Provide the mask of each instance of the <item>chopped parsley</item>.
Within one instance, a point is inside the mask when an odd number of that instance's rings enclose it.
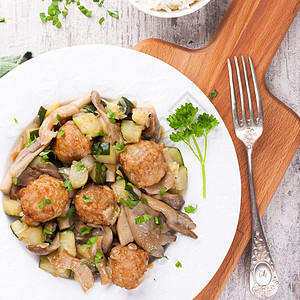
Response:
[[[77,161],[74,165],[76,166],[76,170],[77,172],[81,171],[85,169],[85,165],[82,163],[78,163]]]
[[[191,39],[188,43],[189,44],[193,44],[194,43]]]
[[[61,116],[58,114],[56,114],[56,119],[58,120],[58,124],[61,126],[62,126],[61,123]]]
[[[160,225],[158,226],[162,228],[163,226],[159,216],[157,218],[155,215],[154,220],[155,218],[155,223],[158,225]]]
[[[44,150],[46,151],[42,151],[39,155],[41,158],[41,162],[44,163],[50,163],[49,160],[49,156],[47,156],[51,153],[54,153],[54,157],[55,155],[55,154],[53,150]]]
[[[116,154],[118,154],[122,152],[127,150],[126,146],[122,144],[118,141],[117,141],[116,145],[111,146],[116,150],[117,150]]]
[[[112,17],[118,19],[119,17],[118,12],[116,11],[114,12],[107,10],[108,14]]]
[[[105,18],[103,17],[102,16],[99,20],[99,23],[100,25],[104,22]]]
[[[135,219],[135,224],[140,224],[144,222],[146,222],[152,219],[152,216],[147,214],[144,215],[136,218]]]
[[[65,216],[57,217],[58,220],[67,220],[75,211],[75,206],[70,206],[69,210],[68,211]]]
[[[119,180],[123,180],[124,178],[119,175],[118,175],[116,179]]]
[[[16,185],[18,181],[18,179],[17,178],[13,178],[13,183]]]
[[[43,23],[46,23],[47,22],[47,18],[45,13],[43,12],[41,13],[40,14],[40,18]]]
[[[83,107],[87,112],[88,112],[92,113],[96,115],[97,114],[97,110],[95,106],[92,104],[88,104]]]
[[[103,6],[104,0],[101,0],[98,6],[101,7]]]
[[[43,199],[40,204],[39,207],[41,209],[46,205],[50,205],[51,204],[51,200],[49,199]]]
[[[6,19],[3,17],[1,18],[0,19],[0,23],[6,23]]]
[[[137,206],[138,202],[138,201],[133,200],[130,196],[128,196],[128,200],[127,201],[122,198],[119,199],[119,203],[120,202],[129,207],[129,209],[133,209],[134,206]]]
[[[67,188],[69,192],[70,191],[73,190],[72,184],[71,184],[69,180],[65,180],[62,184],[62,186]]]
[[[83,249],[85,249],[92,246],[93,245],[97,242],[98,238],[99,237],[91,237],[87,242],[87,243],[82,245]]]
[[[89,234],[91,230],[91,228],[87,227],[84,227],[80,228],[80,235],[83,236]]]
[[[217,90],[215,89],[213,90],[215,91],[210,94],[209,95],[210,98],[213,98],[217,96],[218,94]]]
[[[36,140],[36,139],[35,137],[32,141],[29,137],[27,144],[26,142],[25,147],[28,147],[33,144]]]
[[[53,232],[45,228],[44,227],[43,232],[46,234],[51,235]]]
[[[157,250],[158,249],[154,249],[148,254],[150,255],[154,254]]]
[[[18,124],[18,120],[15,118],[14,117],[14,122]]]
[[[178,268],[182,268],[182,265],[180,261],[176,261],[178,262],[174,265]]]
[[[115,212],[118,213],[119,211],[119,207],[117,205],[115,208]]]
[[[103,258],[103,254],[102,254],[100,249],[99,249],[96,254],[95,257],[95,265],[98,265],[104,257]]]
[[[61,129],[59,131],[59,135],[62,136],[65,134],[65,131]]]
[[[83,200],[85,203],[92,202],[92,199],[87,195],[83,195]]]
[[[87,9],[87,8],[82,5],[77,7],[79,8],[78,9],[87,17],[89,17],[92,13],[92,11]]]
[[[169,260],[168,256],[163,256],[163,258],[167,259],[168,260]]]
[[[106,110],[110,118],[110,121],[111,123],[115,123],[116,122],[115,117],[116,113],[111,110],[107,108]]]
[[[142,204],[148,204],[148,202],[146,198],[142,198],[141,201]]]
[[[186,213],[195,213],[195,212],[197,209],[198,205],[197,204],[194,208],[192,205],[188,205],[190,206],[184,207],[184,209]]]
[[[203,198],[206,198],[206,183],[205,168],[205,164],[207,149],[208,134],[217,126],[218,126],[219,122],[214,116],[206,113],[200,114],[196,119],[196,115],[198,111],[198,107],[194,107],[192,103],[186,103],[175,110],[175,113],[171,115],[167,118],[170,127],[176,131],[172,132],[169,137],[174,142],[178,142],[182,141],[187,145],[196,157],[200,163],[202,169],[203,191]],[[199,145],[196,138],[204,137],[204,151],[203,156]],[[192,148],[192,140],[194,146]]]
[[[164,187],[160,190],[160,197],[164,197],[163,196],[165,193],[167,189],[168,188]]]
[[[89,263],[87,261],[83,261],[83,263],[82,261],[80,265],[84,265]]]

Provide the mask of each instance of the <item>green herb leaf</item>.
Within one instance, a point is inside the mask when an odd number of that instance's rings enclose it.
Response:
[[[84,227],[80,228],[80,235],[83,236],[89,234],[91,230],[91,228],[87,227]]]
[[[116,176],[118,177],[115,179],[119,180],[123,180],[124,178],[120,176]]]
[[[83,107],[87,112],[88,112],[92,113],[96,115],[97,114],[97,110],[95,106],[92,104],[88,104]]]
[[[45,228],[44,227],[43,231],[45,234],[52,235],[53,232]]]
[[[97,242],[98,238],[99,237],[91,237],[87,242],[87,243],[82,246],[83,248],[84,249],[85,249],[92,246],[93,245]]]
[[[49,160],[49,156],[47,156],[51,153],[54,153],[55,158],[56,156],[53,150],[45,150],[43,151],[38,155],[41,157],[41,162],[44,163],[51,163],[47,160]]]
[[[83,201],[86,203],[92,202],[92,199],[87,195],[83,195]]]
[[[117,150],[117,153],[115,154],[118,154],[122,152],[127,150],[126,146],[122,144],[118,141],[117,141],[116,145],[111,146],[116,150]]]
[[[95,257],[95,265],[98,265],[104,257],[103,258],[103,254],[102,254],[100,249],[99,249],[96,254]]]
[[[62,136],[65,134],[65,131],[61,129],[59,131],[59,135]]]
[[[143,204],[148,204],[148,202],[146,198],[142,198],[141,201]]]
[[[129,182],[126,182],[125,186],[124,190],[125,189],[134,200],[138,200],[139,197],[138,196],[135,192],[133,188],[135,187]]]
[[[56,119],[58,120],[58,124],[61,126],[62,126],[61,123],[61,116],[58,114],[56,114]]]
[[[69,180],[65,180],[62,184],[62,186],[67,188],[69,192],[70,191],[73,190],[72,184],[71,184]]]
[[[155,223],[158,225],[160,225],[158,226],[162,228],[163,226],[159,216],[157,218],[155,215],[154,220],[155,218]]]
[[[65,216],[57,217],[58,220],[66,220],[71,217],[71,216],[75,211],[76,210],[74,204],[72,207],[71,205],[68,211]]]
[[[40,18],[43,23],[46,23],[47,22],[47,18],[44,12],[40,13]]]
[[[154,254],[157,250],[158,249],[154,249],[148,254],[150,255]]]
[[[110,118],[110,121],[111,123],[115,123],[116,122],[115,117],[116,113],[111,110],[107,108],[106,109],[106,110]]]
[[[104,2],[104,0],[101,0],[101,1],[98,6],[101,7],[103,6]]]
[[[166,256],[163,257],[166,258],[168,260],[170,259]]]
[[[189,44],[193,44],[194,43],[191,39],[188,43]]]
[[[118,12],[117,11],[113,12],[108,10],[109,11],[107,11],[110,16],[117,19],[119,18]]]
[[[0,18],[0,23],[6,23],[6,22],[5,18]]]
[[[182,268],[182,265],[180,261],[176,261],[178,262],[174,265],[178,268]]]
[[[186,213],[195,213],[195,212],[197,209],[198,205],[197,204],[194,208],[192,205],[188,205],[190,206],[184,207],[184,209]]]
[[[80,265],[84,265],[89,263],[87,261],[83,261],[83,263],[82,261]]]
[[[129,207],[129,209],[133,209],[133,207],[137,206],[138,202],[138,201],[133,200],[130,196],[128,196],[128,200],[127,201],[122,198],[119,199],[119,203],[120,202]]]
[[[16,185],[18,181],[18,179],[17,178],[13,178],[13,183]]]
[[[209,95],[210,98],[213,98],[217,96],[218,94],[217,90],[215,89],[213,90],[215,91],[210,94]]]
[[[40,204],[39,207],[41,209],[46,205],[50,205],[51,204],[51,200],[49,199],[43,199]]]
[[[36,138],[32,140],[29,138],[27,144],[26,142],[25,147],[28,147],[33,144],[36,140]]]
[[[147,214],[144,215],[136,218],[135,219],[135,224],[139,224],[145,222],[146,222],[152,219],[152,216]]]
[[[115,208],[115,212],[118,213],[119,211],[119,207],[117,205]]]
[[[81,171],[85,169],[85,165],[82,163],[78,163],[77,161],[74,165],[76,166],[76,170],[77,172]]]
[[[165,193],[167,189],[168,188],[164,187],[160,190],[160,197],[164,197],[163,196]]]
[[[78,9],[87,17],[89,17],[92,13],[93,12],[89,10],[83,6],[79,6]]]
[[[18,123],[18,121],[15,117],[14,119],[15,123],[19,124]]]

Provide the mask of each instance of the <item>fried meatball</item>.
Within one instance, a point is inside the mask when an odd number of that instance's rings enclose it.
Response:
[[[64,131],[63,135],[58,134],[53,144],[52,148],[59,160],[65,164],[71,164],[73,160],[77,161],[89,154],[91,154],[92,144],[93,142],[86,137],[78,128],[73,121],[68,121],[59,129]]]
[[[39,222],[46,222],[55,218],[59,216],[64,212],[69,200],[69,195],[67,189],[62,186],[62,181],[58,179],[52,177],[48,175],[41,175],[38,179],[32,181],[25,187],[21,189],[19,193],[21,204],[22,209],[25,216]]]
[[[109,265],[111,269],[112,273],[112,279],[113,283],[121,287],[125,287],[127,289],[133,289],[137,287],[143,280],[144,275],[147,270],[148,264],[148,256],[147,252],[141,249],[134,244],[129,245],[125,246],[118,245],[113,248],[110,253],[109,260]]]
[[[91,223],[97,225],[112,225],[115,221],[116,217],[116,213],[115,208],[117,204],[117,200],[114,193],[108,186],[89,184],[84,188],[77,193],[74,199],[77,214],[83,222],[87,223]]]
[[[120,162],[126,175],[129,180],[139,188],[146,187],[153,185],[160,181],[165,174],[167,169],[167,165],[163,157],[162,151],[158,144],[152,141],[143,140],[137,143],[126,145],[127,150],[120,153]]]

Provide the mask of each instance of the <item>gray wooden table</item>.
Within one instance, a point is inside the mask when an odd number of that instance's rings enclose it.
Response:
[[[15,0],[0,0],[0,17],[6,17],[6,23],[0,23],[0,56],[18,54],[28,50],[33,51],[35,55],[59,48],[82,44],[92,44],[99,43],[120,46],[130,48],[143,39],[153,37],[158,38],[190,48],[199,48],[207,44],[213,35],[230,2],[229,0],[212,0],[208,5],[192,15],[176,19],[160,19],[143,14],[133,7],[125,0],[106,0],[105,4],[108,9],[113,10],[117,9],[119,13],[119,20],[109,17],[104,9],[99,8],[90,0],[80,2],[93,10],[94,16],[87,18],[79,12],[75,5],[69,9],[69,13],[60,30],[48,23],[43,25],[39,16],[40,12],[45,11],[51,0],[37,0],[33,1]],[[263,218],[263,224],[274,261],[276,265],[280,282],[280,287],[276,296],[272,298],[277,300],[300,299],[300,151],[298,151],[289,167]],[[298,14],[271,64],[266,76],[266,83],[271,92],[299,115],[300,111],[300,14]],[[220,298],[233,300],[238,299],[246,300],[255,298],[251,296],[248,286],[249,278],[248,272],[249,268],[250,245],[248,245]],[[105,20],[100,26],[98,22],[103,15]]]

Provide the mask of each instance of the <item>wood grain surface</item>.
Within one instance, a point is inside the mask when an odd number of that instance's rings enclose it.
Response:
[[[118,21],[105,15],[105,10],[99,9],[89,1],[82,0],[81,3],[93,9],[94,16],[88,19],[75,9],[69,9],[69,13],[60,30],[49,24],[42,24],[39,18],[39,13],[46,10],[51,0],[40,1],[0,0],[0,17],[6,17],[6,23],[0,23],[0,56],[17,54],[26,50],[32,50],[36,55],[59,48],[81,44],[101,43],[126,47],[130,48],[140,41],[147,38],[159,38],[192,49],[198,49],[208,44],[217,28],[230,2],[229,0],[213,0],[203,8],[189,16],[176,19],[165,20],[146,15],[133,8],[126,0],[106,0],[106,5],[110,10],[118,9],[120,17]],[[300,247],[299,228],[300,220],[299,205],[300,183],[300,151],[298,150],[263,218],[263,224],[276,266],[280,282],[280,287],[276,296],[272,298],[277,300],[288,299],[300,299],[299,269],[300,261]],[[265,81],[267,88],[288,106],[300,115],[299,94],[300,70],[299,52],[300,48],[300,13],[296,18],[283,41],[270,66],[266,73]],[[237,256],[225,267],[232,269],[239,262],[219,299],[254,299],[249,290],[249,264],[250,246],[248,245],[241,259]],[[106,16],[103,25],[98,25],[98,21],[101,16]],[[213,84],[208,80],[206,91],[210,92]],[[216,97],[216,101],[229,101],[229,99],[223,99]],[[244,236],[241,232],[239,239],[243,243]],[[213,299],[209,292],[206,299]],[[226,81],[223,89],[229,89]],[[271,198],[271,193],[265,192]],[[214,288],[220,290],[219,285]],[[270,45],[267,37],[266,43]]]

